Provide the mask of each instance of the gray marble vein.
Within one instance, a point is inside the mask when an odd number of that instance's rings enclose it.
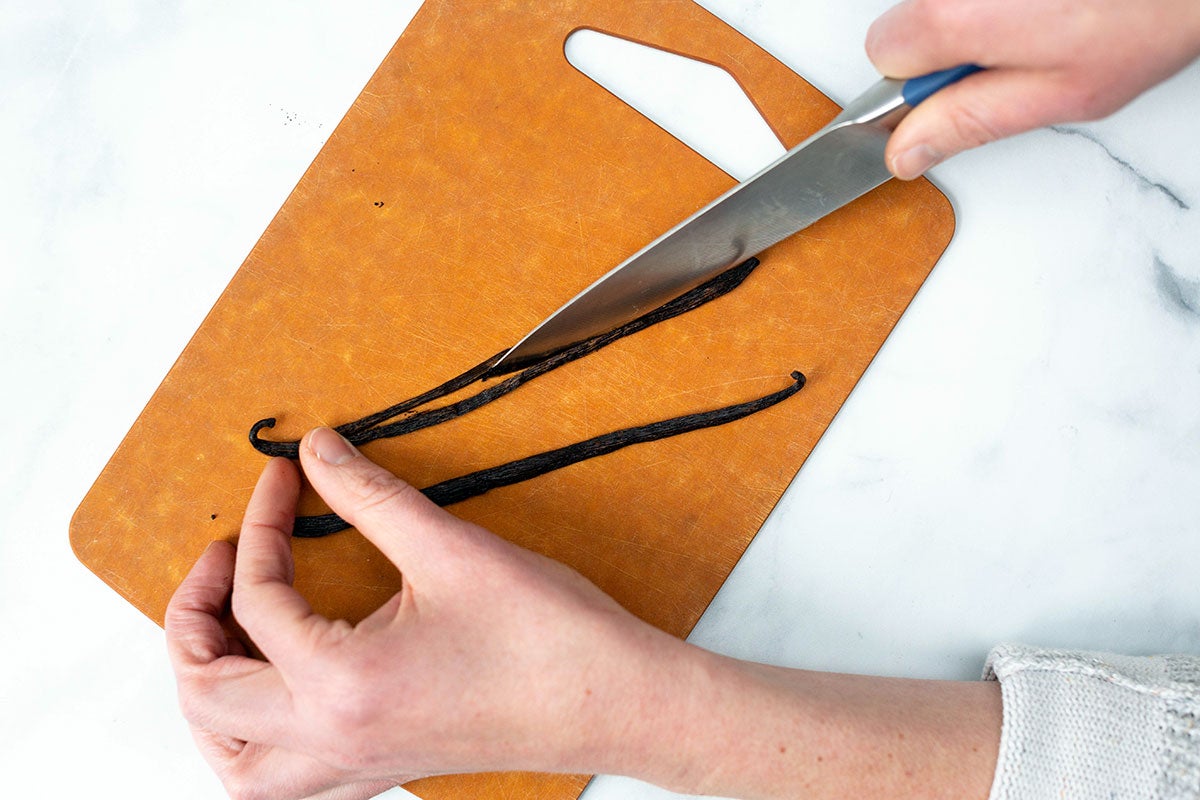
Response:
[[[1153,261],[1156,287],[1169,308],[1193,320],[1200,318],[1200,280],[1190,279],[1181,275],[1162,259],[1159,254],[1155,254]]]
[[[1129,161],[1116,154],[1101,138],[1084,128],[1064,125],[1056,125],[1049,128],[1053,132],[1064,135],[1082,138],[1095,145],[1111,160],[1135,179],[1139,186],[1147,190],[1158,192],[1179,209],[1185,211],[1192,207],[1174,190],[1161,181],[1155,181],[1149,177],[1141,170]]]

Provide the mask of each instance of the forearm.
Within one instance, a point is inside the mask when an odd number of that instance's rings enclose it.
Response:
[[[764,666],[722,657],[679,642],[675,647],[659,644],[658,662],[643,667],[645,689],[631,697],[637,713],[620,725],[620,741],[610,742],[594,770],[632,775],[678,791],[744,798],[883,796],[898,798],[987,798],[998,753],[1002,715],[999,687],[996,683],[911,680],[824,673]]]

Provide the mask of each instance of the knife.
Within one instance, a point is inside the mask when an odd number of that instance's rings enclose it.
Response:
[[[887,181],[891,176],[883,158],[888,137],[908,112],[939,90],[981,69],[975,65],[964,65],[906,80],[882,79],[846,107],[834,120],[755,175],[751,176],[650,243],[589,286],[546,319],[489,367],[488,374],[498,375],[523,369],[583,340],[612,330],[671,300],[788,237]]]

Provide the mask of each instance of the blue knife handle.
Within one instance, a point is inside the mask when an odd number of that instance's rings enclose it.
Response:
[[[948,69],[934,72],[905,81],[902,88],[902,95],[904,100],[910,107],[914,107],[938,91],[972,74],[982,71],[982,67],[972,64],[966,64]]]

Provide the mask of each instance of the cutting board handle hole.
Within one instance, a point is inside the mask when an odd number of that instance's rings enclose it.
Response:
[[[747,179],[787,151],[733,75],[716,65],[591,29],[582,28],[568,36],[563,49],[570,64],[738,181]]]

